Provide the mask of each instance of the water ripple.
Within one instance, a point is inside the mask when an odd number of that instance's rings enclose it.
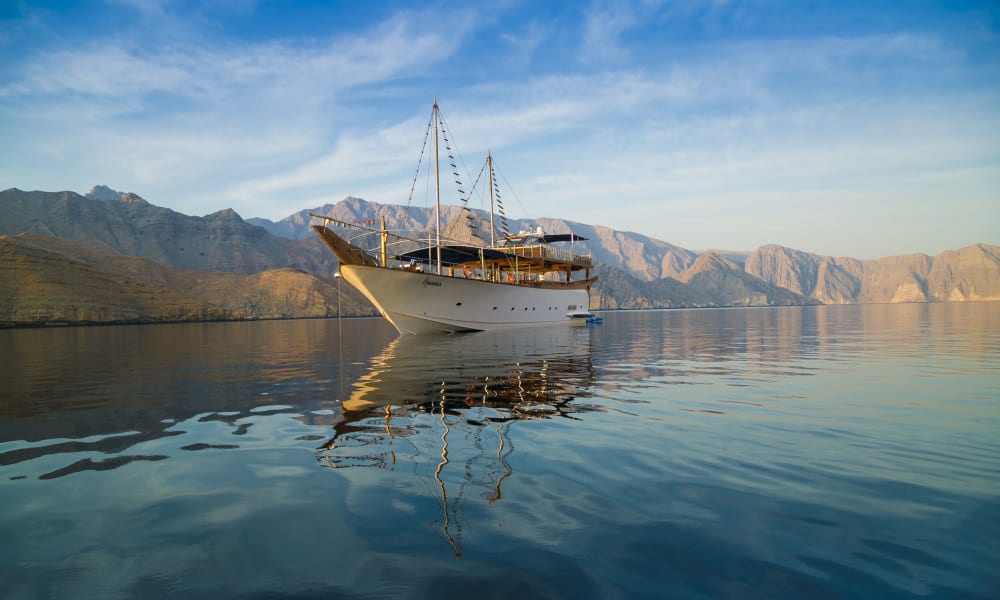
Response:
[[[971,304],[608,312],[602,326],[400,339],[380,321],[279,322],[0,332],[0,378],[10,382],[0,403],[0,535],[20,543],[0,545],[0,578],[18,597],[234,596],[432,597],[473,595],[565,597],[994,597],[1000,525],[1000,304]]]

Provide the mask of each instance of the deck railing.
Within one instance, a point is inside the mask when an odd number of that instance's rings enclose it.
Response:
[[[512,246],[500,248],[503,250],[519,256],[530,258],[542,259],[554,262],[560,262],[583,267],[588,267],[592,265],[592,256],[576,254],[568,250],[546,245],[528,245],[526,246]]]

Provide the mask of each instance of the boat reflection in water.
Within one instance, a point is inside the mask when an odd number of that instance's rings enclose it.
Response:
[[[402,336],[391,341],[372,361],[368,372],[354,382],[347,398],[342,403],[343,412],[331,438],[318,448],[320,465],[336,468],[369,467],[415,474],[431,494],[440,498],[435,526],[457,556],[461,554],[460,507],[470,497],[479,497],[489,505],[503,498],[503,481],[513,474],[508,460],[515,449],[509,434],[515,423],[560,417],[572,418],[601,408],[578,399],[589,396],[595,375],[590,353],[591,327],[557,326],[434,336]]]

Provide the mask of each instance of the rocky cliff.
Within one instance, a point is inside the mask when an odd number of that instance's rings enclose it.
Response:
[[[318,317],[336,316],[341,307],[344,315],[372,315],[372,307],[347,286],[343,288],[344,296],[340,300],[337,284],[290,268],[273,269],[254,274],[189,271],[164,266],[143,258],[122,256],[95,245],[63,239],[26,233],[15,236],[0,236],[0,326],[66,323],[116,323]]]
[[[694,264],[679,275],[677,279],[700,292],[704,297],[703,306],[760,306],[818,304],[818,302],[788,289],[770,284],[764,280],[742,270],[737,264],[718,254],[709,252],[699,257]]]
[[[768,282],[827,304],[987,300],[1000,300],[1000,248],[981,243],[957,250],[944,252],[936,257],[919,254],[888,257],[876,260],[865,260],[821,256],[773,245],[762,247],[748,257],[745,271]]]

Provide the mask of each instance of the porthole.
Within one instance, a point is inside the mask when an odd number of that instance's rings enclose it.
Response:
[[[456,306],[461,306],[462,304],[462,302],[458,302],[457,301]]]

